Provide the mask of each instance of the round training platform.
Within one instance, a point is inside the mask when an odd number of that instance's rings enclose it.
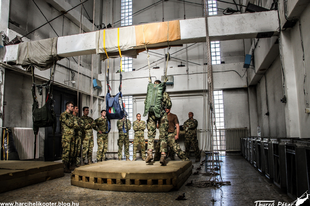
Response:
[[[156,162],[152,165],[147,164],[143,161],[124,161],[110,160],[94,164],[78,167],[72,173],[71,180],[71,184],[76,186],[100,190],[115,191],[147,192],[165,192],[179,189],[192,173],[192,161],[172,161],[168,162],[167,166],[161,166],[159,162]]]

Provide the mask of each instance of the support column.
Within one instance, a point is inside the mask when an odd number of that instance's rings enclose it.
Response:
[[[258,117],[257,114],[257,99],[256,86],[249,86],[248,89],[248,99],[249,117],[249,135],[252,136],[257,136]]]
[[[0,3],[0,31],[4,31],[6,35],[9,23],[9,16],[10,0],[1,0]],[[1,67],[0,68],[0,127],[3,127],[3,113],[4,109],[3,105],[4,101],[4,92],[5,74],[5,69]],[[2,137],[2,130],[1,128],[0,136],[1,137]],[[2,151],[2,150],[1,146],[0,149],[0,155]],[[2,139],[3,138],[0,138],[1,141]]]
[[[294,56],[292,52],[293,44],[292,46],[290,31],[283,31],[280,33],[279,46],[280,52],[280,56],[285,76],[285,88],[286,92],[287,102],[285,106],[285,116],[287,133],[287,137],[300,137],[300,123],[298,101],[297,89],[297,85],[294,62]]]
[[[6,33],[8,27],[9,21],[10,0],[1,0],[0,3],[0,31],[4,31]]]

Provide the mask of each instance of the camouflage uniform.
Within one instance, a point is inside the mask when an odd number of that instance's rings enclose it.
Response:
[[[146,127],[145,121],[140,120],[140,121],[137,120],[133,122],[133,129],[135,132],[134,141],[133,154],[133,158],[135,161],[136,157],[137,147],[139,144],[141,148],[141,155],[144,160],[145,154],[145,144],[144,135],[144,131]]]
[[[183,126],[185,130],[185,153],[188,158],[189,158],[190,154],[190,146],[192,145],[194,149],[196,159],[200,159],[200,151],[198,146],[197,131],[198,121],[195,119],[191,119],[193,120],[188,119],[183,125]]]
[[[124,147],[126,158],[129,158],[129,131],[131,128],[131,123],[129,119],[127,119],[127,127],[125,123],[126,120],[121,119],[117,121],[117,125],[119,132],[118,146],[119,146],[118,152],[118,156],[119,160],[121,159],[122,155],[122,148],[124,144]],[[123,128],[128,132],[124,133]]]
[[[176,133],[175,132],[173,133],[168,133],[168,145],[170,148],[170,150],[174,158],[175,153],[177,154],[179,158],[185,160],[183,159],[187,159],[186,158],[185,152],[181,150],[180,145],[176,142],[175,137]]]
[[[153,151],[154,147],[154,140],[156,133],[156,128],[157,122],[159,125],[159,130],[160,134],[159,136],[160,152],[167,152],[167,144],[168,128],[169,126],[166,112],[163,110],[166,108],[170,108],[172,107],[172,103],[168,94],[169,93],[164,92],[163,95],[162,107],[163,109],[161,118],[156,118],[154,113],[149,111],[147,123],[148,135],[148,150],[152,149]]]
[[[186,157],[185,152],[182,151],[179,144],[177,143],[175,139],[176,131],[174,132],[167,132],[167,146],[170,148],[169,153],[170,153],[170,157],[174,157],[175,154],[177,154],[180,159],[186,159]],[[161,140],[161,138],[156,146],[155,151],[155,160],[159,159],[160,158],[159,143]]]
[[[76,157],[76,165],[80,165],[81,159],[81,147],[83,135],[84,126],[84,122],[80,117],[74,116],[75,117],[77,122],[79,126],[76,130],[75,128],[75,148],[74,152],[73,157]]]
[[[97,128],[96,127],[97,133],[97,142],[98,146],[97,157],[97,161],[101,161],[106,159],[106,156],[105,156],[108,149],[108,123],[107,118],[98,117],[95,121]],[[103,132],[100,135],[99,131]]]
[[[69,163],[70,157],[70,153],[71,141],[74,136],[74,127],[78,126],[77,125],[77,123],[75,119],[72,114],[65,111],[60,115],[60,119],[59,120],[61,125],[62,135],[62,161],[67,164]]]
[[[93,140],[93,127],[94,129],[96,128],[96,124],[94,120],[91,117],[87,116],[83,116],[80,118],[84,121],[85,127],[84,125],[83,142],[83,162],[86,158],[86,153],[87,155],[89,164],[91,161],[92,163],[92,155],[94,143]]]

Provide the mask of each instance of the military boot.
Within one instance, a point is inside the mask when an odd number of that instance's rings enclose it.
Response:
[[[71,173],[70,169],[69,168],[69,163],[65,163],[64,161],[63,165],[64,163],[64,172],[67,173]]]
[[[159,161],[160,159],[160,153],[156,152],[154,157],[154,161]]]
[[[76,167],[75,161],[73,164],[72,162],[70,169],[71,171],[75,169]]]
[[[185,153],[181,154],[180,154],[179,158],[183,161],[188,161],[190,159],[188,158],[187,157],[185,154]]]
[[[166,166],[166,154],[161,154],[161,156],[160,160],[161,166]]]
[[[146,160],[145,156],[142,156],[142,160],[145,161]]]
[[[153,159],[153,155],[152,151],[149,150],[147,153],[147,155],[148,155],[146,159],[146,163],[148,163],[152,161]]]

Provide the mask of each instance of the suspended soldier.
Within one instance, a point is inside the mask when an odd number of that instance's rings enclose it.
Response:
[[[84,161],[86,160],[86,154],[88,159],[88,164],[91,164],[92,162],[92,155],[94,143],[93,140],[93,129],[96,129],[96,124],[94,120],[90,117],[88,116],[89,112],[89,107],[83,107],[83,115],[81,118],[84,122],[83,144],[83,156],[82,165],[84,165]]]
[[[167,138],[169,125],[168,124],[167,114],[164,109],[168,108],[171,109],[172,105],[169,95],[165,91],[165,83],[161,83],[161,80],[156,80],[153,85],[150,81],[148,88],[148,92],[147,97],[145,101],[145,108],[144,117],[148,113],[147,127],[148,131],[148,148],[146,162],[147,163],[151,162],[153,159],[154,140],[156,133],[156,125],[158,124],[159,131],[160,133],[159,137],[160,141],[160,151],[161,153],[160,162],[162,166],[166,165],[167,140]]]
[[[97,133],[97,142],[98,146],[97,157],[97,162],[103,161],[106,160],[106,155],[108,148],[108,121],[106,117],[106,110],[102,110],[101,113],[101,117],[100,117],[95,120]]]
[[[81,164],[81,152],[82,142],[84,127],[84,121],[78,116],[79,112],[79,108],[76,106],[74,106],[73,113],[73,115],[76,120],[78,124],[78,128],[75,129],[75,147],[73,157],[75,157],[73,161],[76,161],[72,164],[76,164],[76,165],[78,168]]]
[[[146,127],[145,121],[142,121],[141,119],[141,115],[139,112],[136,116],[137,120],[133,122],[133,129],[135,133],[134,139],[133,156],[133,161],[137,160],[136,159],[136,154],[138,145],[140,145],[141,149],[141,154],[142,160],[146,161],[145,160],[145,144],[144,135],[144,131]]]
[[[126,161],[129,161],[129,131],[131,128],[131,121],[124,116],[123,119],[119,119],[117,122],[117,125],[119,132],[118,147],[119,145],[118,154],[118,159],[121,160],[122,156],[122,148],[124,144],[124,148],[126,159]]]
[[[69,168],[70,168],[70,161],[69,163],[70,157],[70,153],[71,141],[73,137],[74,139],[74,130],[77,125],[77,123],[75,119],[72,114],[73,108],[73,102],[67,102],[66,105],[66,110],[60,115],[60,119],[59,120],[61,125],[62,137],[62,159],[64,166],[64,171],[65,173],[69,173],[71,172]]]
[[[190,147],[192,146],[195,152],[195,158],[196,158],[195,162],[199,162],[201,157],[201,154],[198,146],[197,131],[198,121],[192,117],[194,116],[193,112],[189,112],[188,114],[189,118],[188,120],[184,122],[183,127],[185,131],[185,153],[188,159],[190,155]]]

